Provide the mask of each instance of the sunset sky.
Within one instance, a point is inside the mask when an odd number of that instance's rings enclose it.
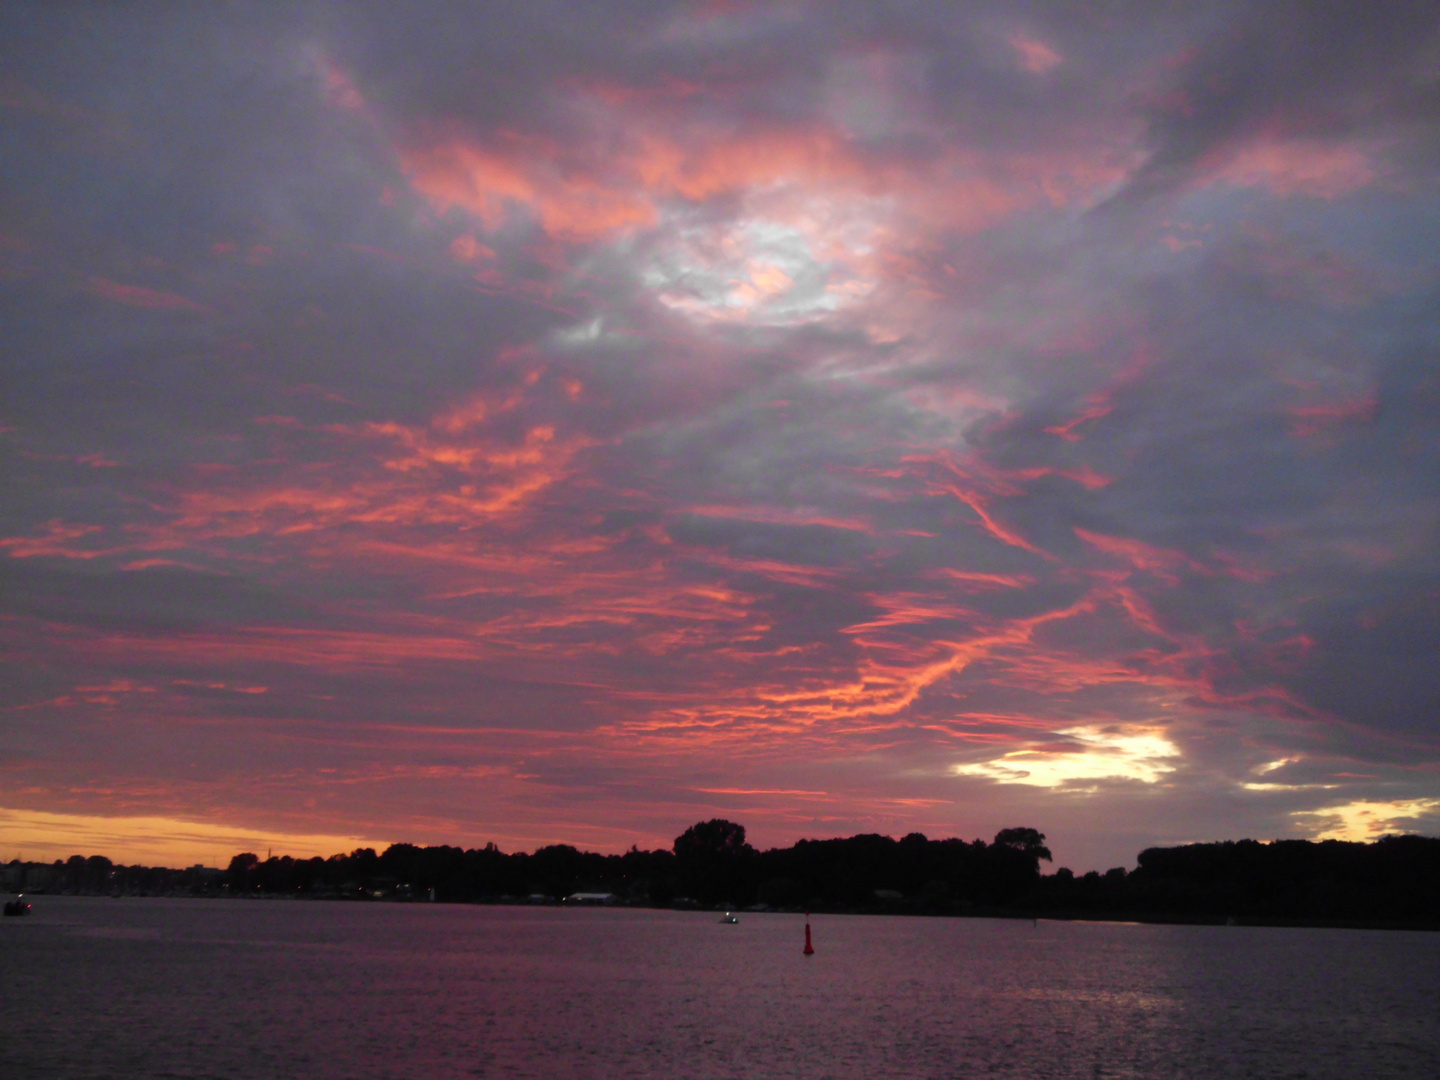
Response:
[[[1440,832],[1440,21],[1434,4],[866,3],[7,4],[0,21],[0,859],[103,853],[121,861],[221,863],[243,847],[310,856],[400,840],[523,849],[559,841],[602,852],[666,846],[691,822],[720,816],[744,823],[758,847],[864,832],[988,838],[1005,825],[1035,826],[1076,871],[1125,864],[1153,843]]]

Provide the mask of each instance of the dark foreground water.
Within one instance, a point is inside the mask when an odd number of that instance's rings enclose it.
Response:
[[[1440,935],[1420,933],[815,916],[816,956],[802,958],[803,917],[743,914],[739,925],[720,925],[715,914],[624,910],[36,897],[34,918],[0,920],[0,1077],[181,1077],[613,1078],[1286,1077],[1440,1077]]]

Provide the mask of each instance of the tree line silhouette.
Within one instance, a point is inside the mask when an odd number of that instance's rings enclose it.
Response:
[[[562,844],[507,855],[492,844],[476,849],[396,843],[380,853],[368,848],[312,860],[237,854],[223,871],[115,866],[102,856],[0,867],[12,892],[31,882],[29,891],[129,894],[411,900],[438,899],[451,902],[550,903],[583,894],[591,901],[663,907],[714,907],[955,915],[972,914],[1143,919],[1153,921],[1227,921],[1440,925],[1440,838],[1389,836],[1370,843],[1243,840],[1146,849],[1135,867],[1076,875],[1066,868],[1042,874],[1041,863],[1052,861],[1042,833],[1032,828],[1006,828],[989,841],[864,834],[842,839],[800,841],[789,847],[758,851],[746,842],[744,826],[720,818],[697,823],[676,838],[671,849],[604,855]]]

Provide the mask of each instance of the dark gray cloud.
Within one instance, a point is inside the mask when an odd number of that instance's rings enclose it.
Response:
[[[1153,153],[1128,186],[1130,197],[1143,197],[1195,181],[1195,175],[1222,166],[1248,143],[1266,139],[1402,141],[1411,163],[1433,171],[1440,132],[1440,72],[1434,63],[1440,28],[1433,6],[1416,2],[1364,9],[1349,5],[1288,3],[1242,6],[1206,40],[1174,57],[1176,78],[1161,88],[1149,110],[1147,138]]]

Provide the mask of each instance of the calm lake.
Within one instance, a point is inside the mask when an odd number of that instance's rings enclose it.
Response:
[[[883,917],[814,916],[815,957],[803,958],[803,916],[742,914],[738,925],[721,925],[715,913],[467,906],[36,897],[33,918],[0,920],[0,1076],[33,1078],[164,1077],[628,1078],[1265,1077],[1434,1079],[1440,1059],[1440,934]]]

